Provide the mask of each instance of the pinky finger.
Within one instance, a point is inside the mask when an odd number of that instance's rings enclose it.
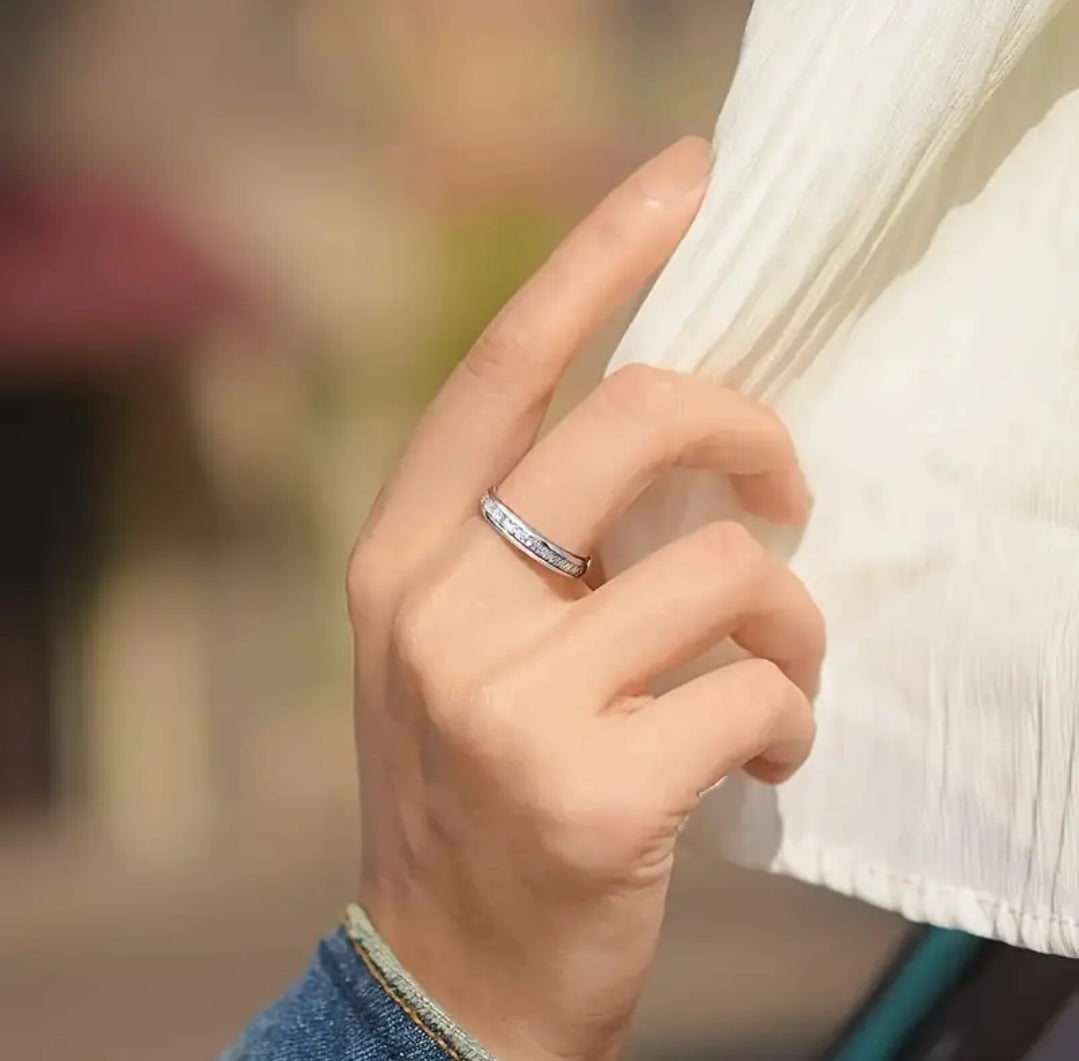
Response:
[[[814,740],[815,726],[811,704],[802,691],[773,662],[751,657],[710,672],[668,692],[629,717],[628,724],[638,729],[632,739],[649,763],[649,773],[660,776],[664,788],[674,799],[695,801],[698,795],[741,767],[757,779],[774,785],[786,780],[806,761]]]

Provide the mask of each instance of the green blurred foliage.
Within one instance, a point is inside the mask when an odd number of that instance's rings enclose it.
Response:
[[[484,204],[482,209],[458,211],[443,220],[441,286],[429,344],[423,357],[416,360],[415,386],[428,398],[510,297],[540,265],[569,227],[568,215],[553,207],[531,201],[505,201]]]

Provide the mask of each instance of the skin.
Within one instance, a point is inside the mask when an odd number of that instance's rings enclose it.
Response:
[[[747,509],[775,521],[799,523],[808,516],[809,499],[787,431],[770,410],[709,380],[632,365],[612,375],[542,439],[536,437],[552,391],[573,353],[608,315],[641,287],[672,252],[701,203],[711,157],[706,142],[692,138],[675,143],[607,197],[493,321],[431,405],[378,499],[351,558],[348,586],[356,656],[356,718],[363,810],[362,900],[385,939],[422,987],[496,1056],[517,1061],[599,1061],[617,1056],[654,955],[679,831],[704,790],[740,767],[766,782],[782,782],[805,760],[814,736],[812,709],[825,642],[822,618],[800,581],[736,523],[714,524],[666,546],[610,581],[574,582],[548,573],[506,544],[477,514],[477,498],[494,483],[505,503],[568,549],[586,555],[658,472],[674,464],[701,466],[730,479]],[[649,691],[664,675],[730,636],[746,656],[657,696]]]

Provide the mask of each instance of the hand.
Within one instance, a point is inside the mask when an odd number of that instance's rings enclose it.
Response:
[[[699,207],[710,159],[705,142],[685,139],[646,165],[583,222],[491,324],[429,408],[361,534],[350,568],[350,606],[356,641],[357,738],[363,794],[363,898],[374,923],[415,979],[490,1051],[506,1059],[601,1059],[616,1055],[651,962],[663,914],[677,833],[704,790],[739,766],[770,782],[786,779],[808,754],[814,730],[811,708],[824,646],[823,620],[801,584],[737,523],[715,524],[661,549],[622,574],[594,587],[549,574],[505,543],[477,514],[478,498],[494,483],[504,501],[560,545],[586,555],[661,468],[680,462],[729,476],[747,508],[778,521],[803,521],[808,497],[787,432],[768,409],[702,378],[631,366],[612,375],[540,442],[535,438],[553,388],[580,342],[666,259]],[[748,656],[656,697],[648,692],[655,680],[730,636]]]

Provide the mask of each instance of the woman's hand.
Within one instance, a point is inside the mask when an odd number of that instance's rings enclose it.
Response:
[[[377,928],[418,982],[491,1051],[508,1059],[601,1059],[616,1055],[650,964],[660,928],[677,833],[702,791],[740,766],[766,781],[782,781],[803,762],[813,738],[811,707],[824,646],[822,619],[800,582],[736,523],[713,525],[673,543],[597,588],[551,575],[512,548],[476,514],[479,497],[494,483],[504,501],[558,544],[586,555],[659,470],[674,463],[706,467],[731,478],[746,507],[777,521],[802,521],[809,503],[787,432],[768,409],[704,379],[633,366],[613,374],[540,442],[535,438],[552,390],[580,342],[663,263],[696,213],[707,178],[708,145],[693,139],[680,142],[646,165],[584,221],[498,316],[439,393],[378,500],[351,560],[349,588],[357,657],[357,735],[363,793],[363,899]],[[656,679],[730,636],[749,656],[656,697],[648,691]]]

